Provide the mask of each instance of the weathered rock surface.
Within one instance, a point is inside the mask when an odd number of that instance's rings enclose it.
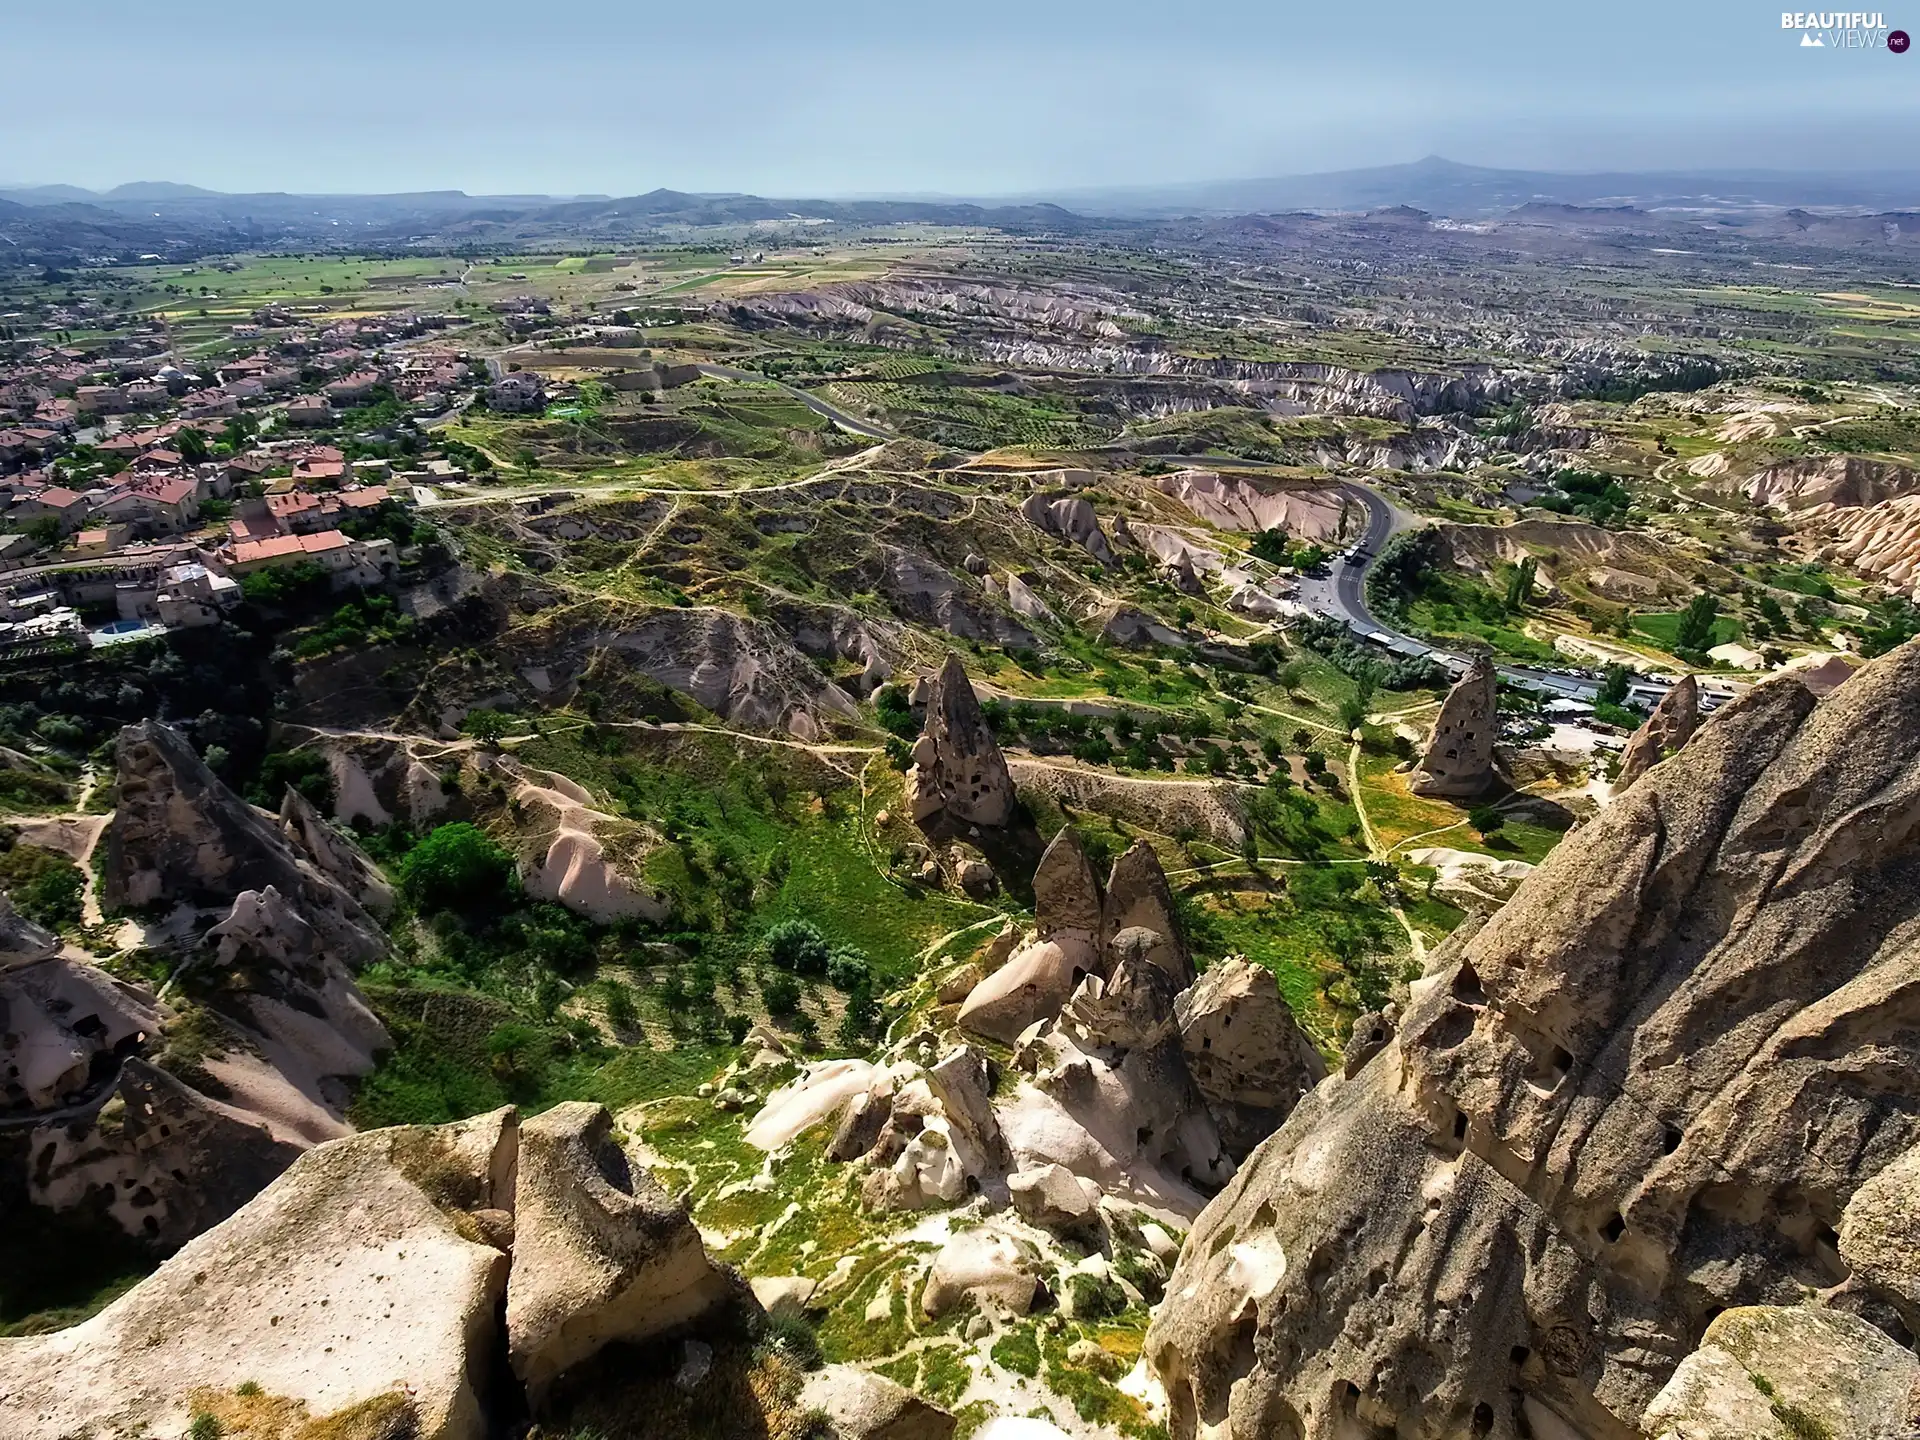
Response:
[[[1813,1435],[1835,1440],[1876,1440],[1909,1434],[1920,1421],[1920,1360],[1870,1323],[1844,1313],[1813,1308],[1743,1307],[1724,1312],[1707,1327],[1699,1348],[1686,1358],[1644,1414],[1641,1432],[1651,1440],[1804,1440]]]
[[[1043,1229],[1065,1232],[1081,1230],[1097,1223],[1101,1193],[1098,1186],[1058,1164],[1046,1164],[1031,1170],[1018,1171],[1008,1177],[1008,1187],[1013,1209],[1024,1218]]]
[[[329,824],[306,798],[289,785],[284,794],[279,814],[280,828],[295,849],[323,873],[336,881],[377,918],[384,919],[391,914],[394,898],[390,884],[360,848]]]
[[[1019,1316],[1029,1313],[1039,1291],[1039,1255],[1028,1242],[986,1225],[956,1233],[936,1255],[921,1296],[922,1313],[936,1320],[969,1298],[984,1308],[990,1306]]]
[[[980,982],[963,1003],[956,1021],[962,1029],[983,1037],[1009,1044],[1033,1023],[1058,1012],[1082,977],[1094,972],[1098,962],[1092,944],[1071,933],[1036,941],[1016,952],[1004,965]]]
[[[512,1151],[511,1111],[447,1128],[408,1127],[353,1136],[309,1150],[234,1217],[190,1243],[146,1280],[90,1320],[49,1336],[0,1340],[0,1431],[12,1440],[65,1440],[72,1436],[184,1435],[189,1393],[200,1388],[229,1393],[245,1382],[300,1402],[322,1416],[404,1389],[422,1440],[479,1440],[487,1433],[479,1397],[494,1350],[497,1307],[507,1283],[508,1258],[495,1247],[470,1238],[460,1202],[493,1199],[495,1166]]]
[[[382,955],[386,944],[374,918],[342,882],[294,849],[275,822],[236,796],[212,774],[179,733],[156,722],[145,720],[122,731],[116,751],[118,808],[110,829],[102,881],[103,903],[110,908],[142,908],[162,902],[230,903],[243,891],[273,888],[299,909],[329,955],[352,968]]]
[[[1677,752],[1693,736],[1700,723],[1697,680],[1689,673],[1671,688],[1629,740],[1622,754],[1619,772],[1612,785],[1613,795],[1622,793],[1654,765]]]
[[[27,1196],[33,1203],[61,1212],[97,1205],[129,1234],[165,1246],[179,1245],[230,1216],[286,1169],[308,1142],[276,1131],[257,1115],[209,1096],[139,1058],[126,1059],[103,1095],[72,1114],[33,1127],[28,1142]]]
[[[951,1440],[957,1424],[954,1416],[883,1376],[853,1365],[828,1365],[806,1377],[798,1402],[803,1411],[819,1411],[827,1415],[837,1440]]]
[[[1091,942],[1101,933],[1102,903],[1099,883],[1077,831],[1071,825],[1063,826],[1044,851],[1031,882],[1035,899],[1036,933],[1043,939],[1069,931]]]
[[[1170,1396],[1174,1437],[1357,1433],[1615,1436],[1632,1432],[1717,1313],[1745,1305],[1788,1305],[1846,1278],[1834,1234],[1854,1193],[1920,1141],[1913,1079],[1920,1061],[1920,651],[1912,643],[1865,667],[1822,703],[1797,684],[1762,685],[1722,710],[1689,741],[1686,767],[1659,767],[1555,850],[1504,910],[1436,954],[1390,1041],[1348,1079],[1319,1086],[1194,1224],[1145,1351]]]
[[[1280,997],[1273,972],[1238,957],[1230,957],[1206,972],[1176,999],[1176,1016],[1186,1063],[1220,1131],[1223,1149],[1238,1162],[1282,1123],[1303,1095],[1327,1075],[1325,1064]]]
[[[616,1340],[642,1341],[692,1321],[729,1299],[733,1289],[725,1274],[713,1266],[686,1211],[628,1157],[613,1136],[611,1116],[602,1106],[570,1101],[521,1124],[516,1195],[514,1264],[507,1289],[506,1326],[510,1362],[536,1407],[557,1375]]]
[[[1338,491],[1325,488],[1274,487],[1243,476],[1224,476],[1212,471],[1188,470],[1161,477],[1156,483],[1161,491],[1173,497],[1200,518],[1221,529],[1258,532],[1276,529],[1306,541],[1327,542],[1339,539],[1348,504]]]
[[[1144,840],[1137,840],[1116,860],[1109,875],[1102,912],[1102,939],[1110,948],[1124,930],[1144,931],[1149,938],[1142,956],[1162,971],[1177,989],[1192,983],[1195,969],[1174,916],[1171,892],[1156,853]]]
[[[930,690],[923,731],[913,750],[914,763],[907,776],[908,801],[915,821],[924,825],[940,818],[958,825],[1002,826],[1011,818],[1015,801],[1014,787],[1005,762],[957,655],[950,655]]]
[[[1450,690],[1435,721],[1424,754],[1408,785],[1414,794],[1453,798],[1470,798],[1484,793],[1494,782],[1494,746],[1498,731],[1497,702],[1497,672],[1484,656]]]
[[[1855,1281],[1888,1300],[1899,1310],[1911,1334],[1920,1335],[1920,1150],[1919,1146],[1893,1162],[1856,1190],[1847,1204],[1838,1229],[1838,1253],[1851,1269]]]
[[[1049,497],[1035,493],[1021,503],[1020,512],[1024,519],[1050,535],[1081,547],[1103,565],[1115,563],[1112,548],[1090,501],[1078,496]]]

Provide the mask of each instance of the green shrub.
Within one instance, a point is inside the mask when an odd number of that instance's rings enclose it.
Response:
[[[805,920],[783,920],[771,926],[766,933],[765,942],[769,959],[781,969],[797,975],[825,975],[833,953],[818,928]]]
[[[0,855],[0,884],[22,915],[53,930],[80,923],[85,876],[78,866],[64,854],[35,845],[17,843]]]
[[[480,829],[469,822],[453,822],[436,828],[400,861],[401,885],[409,897],[425,911],[454,908],[494,909],[511,896],[516,886],[512,858]]]

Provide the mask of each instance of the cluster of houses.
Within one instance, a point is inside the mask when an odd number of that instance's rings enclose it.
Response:
[[[417,413],[437,414],[486,381],[464,353],[431,347],[387,348],[452,323],[452,317],[401,314],[320,324],[288,307],[266,307],[235,329],[236,355],[183,369],[160,322],[119,323],[85,300],[48,317],[62,337],[73,329],[105,331],[107,338],[92,344],[15,345],[0,355],[0,584],[0,651],[52,643],[112,643],[154,628],[212,624],[240,600],[244,578],[261,570],[311,564],[339,589],[377,584],[394,576],[400,559],[390,538],[354,538],[352,519],[388,503],[412,504],[424,484],[463,480],[461,467],[443,460],[397,473],[387,460],[349,460],[340,448],[307,437],[346,411],[389,396]],[[87,637],[81,611],[114,618]]]

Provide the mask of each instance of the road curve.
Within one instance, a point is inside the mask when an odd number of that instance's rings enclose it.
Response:
[[[701,374],[714,378],[774,385],[809,409],[850,432],[873,439],[884,441],[900,438],[896,433],[858,418],[807,391],[791,386],[760,373],[716,364],[701,363],[697,366]]]

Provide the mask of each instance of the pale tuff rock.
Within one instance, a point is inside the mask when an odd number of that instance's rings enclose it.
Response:
[[[0,921],[9,928],[9,946],[19,958],[0,974],[0,1116],[49,1111],[85,1100],[98,1085],[97,1067],[106,1065],[111,1057],[134,1052],[161,1029],[165,1012],[154,996],[144,988],[118,981],[92,966],[55,956],[56,942],[43,929],[13,912],[10,903],[0,894]]]
[[[1794,461],[1773,466],[1733,486],[1759,506],[1781,509],[1801,534],[1801,546],[1815,558],[1841,564],[1911,592],[1920,591],[1920,475],[1910,468],[1854,457]]]
[[[1011,818],[1015,801],[1014,787],[1005,762],[957,655],[950,655],[929,692],[924,728],[913,750],[914,763],[907,776],[908,801],[916,823],[924,824],[937,818],[961,825],[1002,826]]]
[[[593,808],[592,798],[582,787],[556,772],[524,773],[515,766],[501,766],[521,776],[514,792],[517,816],[522,817],[528,848],[518,864],[528,893],[602,922],[633,916],[657,922],[669,915],[671,906],[652,893],[608,853],[607,842],[627,833],[630,849],[642,843],[632,824]]]
[[[770,1317],[790,1317],[803,1315],[819,1287],[819,1281],[799,1275],[775,1276],[755,1276],[750,1279],[749,1286],[756,1300]]]
[[[1833,1236],[1854,1193],[1920,1141],[1911,1078],[1920,1068],[1920,830],[1920,644],[1867,665],[1823,703],[1796,684],[1762,685],[1721,710],[1687,745],[1687,765],[1658,767],[1556,849],[1503,910],[1435,956],[1390,1041],[1347,1078],[1316,1087],[1194,1225],[1144,1352],[1169,1394],[1174,1440],[1294,1434],[1314,1440],[1355,1433],[1615,1436],[1632,1432],[1718,1310],[1788,1304],[1847,1279]]]
[[[351,841],[329,824],[305,797],[289,785],[284,794],[279,815],[280,829],[294,848],[322,872],[340,884],[376,917],[384,919],[391,914],[394,898],[392,888],[372,861]]]
[[[1084,976],[1098,971],[1102,918],[1102,892],[1074,827],[1064,825],[1047,847],[1033,877],[1037,937],[979,982],[963,1002],[957,1021],[963,1030],[1009,1044],[1036,1021],[1055,1015]]]
[[[1193,964],[1174,918],[1172,898],[1164,872],[1154,851],[1144,840],[1137,840],[1115,863],[1109,875],[1102,915],[1102,937],[1110,947],[1124,930],[1144,930],[1151,938],[1142,956],[1161,970],[1178,988],[1190,984],[1194,977]]]
[[[1622,754],[1619,772],[1612,785],[1612,793],[1617,797],[1655,764],[1677,752],[1694,734],[1700,723],[1697,680],[1689,673],[1671,688],[1629,740]]]
[[[1858,657],[1841,653],[1810,653],[1793,658],[1782,668],[1781,673],[1793,676],[1818,698],[1823,698],[1848,679],[1861,663]]]
[[[1070,825],[1062,826],[1044,852],[1032,878],[1037,934],[1044,939],[1062,933],[1073,933],[1091,941],[1100,933],[1102,913],[1100,888],[1091,863],[1076,830]]]
[[[1035,1022],[1058,1011],[1083,976],[1092,973],[1098,962],[1091,941],[1070,932],[1056,938],[1036,941],[1016,952],[1006,963],[977,985],[962,1004],[957,1020],[962,1030],[1008,1044]]]
[[[883,1098],[891,1095],[891,1083],[884,1069],[865,1061],[846,1059],[813,1063],[789,1084],[772,1093],[745,1133],[746,1142],[766,1152],[781,1149],[808,1129],[841,1111],[842,1107],[871,1093]]]
[[[1081,547],[1103,565],[1114,564],[1114,555],[1109,541],[1090,502],[1078,496],[1051,498],[1034,493],[1020,505],[1020,514],[1037,528],[1057,538]]]
[[[852,1365],[834,1364],[809,1374],[801,1390],[798,1403],[803,1412],[824,1412],[838,1440],[950,1440],[956,1429],[956,1417],[885,1377]]]
[[[1416,795],[1458,798],[1476,797],[1486,791],[1494,782],[1494,746],[1498,731],[1498,676],[1491,662],[1482,656],[1450,690],[1436,719],[1423,756],[1409,783]]]
[[[605,1107],[570,1101],[521,1124],[516,1196],[514,1265],[507,1289],[506,1326],[511,1365],[536,1406],[558,1375],[615,1340],[642,1341],[689,1322],[727,1300],[733,1288],[725,1275],[713,1266],[687,1213],[618,1145]]]
[[[1040,1256],[1032,1243],[987,1225],[954,1234],[936,1255],[921,1296],[921,1309],[930,1320],[942,1317],[968,1298],[983,1307],[1025,1316],[1032,1307],[1039,1291]]]
[[[1238,1162],[1283,1122],[1301,1096],[1326,1076],[1326,1066],[1281,999],[1273,972],[1238,957],[1231,957],[1207,971],[1177,999],[1175,1010],[1186,1064],[1220,1130],[1223,1149]]]
[[[64,1055],[70,1070],[85,1051],[86,1075],[43,1077],[48,1097],[67,1107],[37,1129],[27,1193],[36,1203],[65,1211],[107,1194],[106,1212],[136,1236],[175,1246],[232,1213],[308,1145],[343,1135],[350,1081],[368,1073],[389,1038],[352,981],[352,968],[385,952],[385,937],[358,896],[377,904],[389,897],[360,851],[291,793],[278,821],[244,803],[216,779],[175,731],[150,722],[123,730],[118,750],[120,805],[110,830],[103,885],[109,903],[190,905],[182,962],[211,980],[202,1018],[212,1032],[177,1078],[137,1057],[148,1053],[166,1064],[166,1032],[177,1018],[150,995],[113,983],[88,966],[58,960],[8,975],[24,999],[58,981],[67,1040],[41,1026],[6,1027],[4,1070],[44,1072]]]
[[[1185,636],[1137,607],[1119,601],[1095,613],[1092,618],[1098,626],[1101,638],[1109,642],[1131,648],[1150,648],[1156,646],[1183,647],[1188,643]]]
[[[1535,868],[1531,863],[1517,860],[1500,860],[1484,853],[1462,851],[1445,847],[1416,847],[1406,852],[1407,862],[1417,866],[1432,867],[1436,872],[1431,894],[1436,898],[1467,911],[1496,909],[1512,897],[1521,883]]]
[[[1015,613],[1027,618],[1048,622],[1054,618],[1050,609],[1035,593],[1025,580],[1016,575],[1010,575],[1006,582],[1006,595],[1009,606]]]
[[[1014,1211],[1032,1224],[1048,1230],[1071,1233],[1097,1227],[1099,1223],[1099,1202],[1102,1193],[1098,1185],[1075,1174],[1062,1165],[1049,1163],[1030,1170],[1018,1171],[1008,1177],[1008,1190]]]
[[[1848,1202],[1838,1229],[1838,1252],[1852,1270],[1855,1281],[1891,1302],[1900,1312],[1911,1333],[1920,1333],[1920,1147],[1914,1148],[1862,1185]]]
[[[256,1115],[208,1097],[141,1059],[126,1059],[104,1096],[74,1116],[34,1127],[29,1139],[28,1199],[55,1211],[75,1210],[105,1198],[105,1213],[128,1233],[158,1245],[178,1245],[232,1215],[296,1159],[307,1141],[277,1134]]]
[[[305,1403],[313,1414],[330,1414],[399,1389],[409,1395],[421,1440],[481,1440],[487,1432],[478,1394],[496,1345],[496,1313],[507,1283],[508,1258],[491,1245],[466,1237],[456,1195],[431,1195],[424,1186],[482,1197],[496,1150],[512,1146],[510,1113],[441,1128],[408,1127],[354,1136],[311,1149],[232,1218],[197,1238],[127,1294],[79,1326],[47,1336],[0,1341],[0,1431],[13,1440],[64,1440],[71,1436],[183,1435],[188,1425],[187,1398],[197,1388],[229,1393],[244,1383]]]
[[[1220,529],[1255,532],[1277,530],[1306,541],[1331,542],[1342,535],[1348,502],[1336,491],[1323,488],[1272,487],[1241,476],[1228,477],[1206,470],[1186,470],[1162,477],[1156,483],[1161,491],[1175,499],[1201,519]]]
[[[376,922],[347,886],[295,849],[274,821],[236,796],[212,774],[177,731],[147,720],[122,730],[116,751],[118,807],[110,829],[102,879],[103,901],[108,907],[140,908],[167,901],[229,903],[242,891],[274,887],[300,910],[332,957],[354,968],[384,954],[385,942]]]
[[[1808,1308],[1745,1307],[1725,1311],[1708,1326],[1697,1350],[1686,1358],[1644,1413],[1641,1432],[1651,1440],[1800,1440],[1816,1434],[1834,1440],[1873,1440],[1909,1434],[1920,1421],[1920,1361],[1873,1325],[1846,1313]]]
[[[33,964],[53,955],[59,948],[59,940],[49,932],[14,909],[9,897],[0,891],[0,974],[17,966]]]

